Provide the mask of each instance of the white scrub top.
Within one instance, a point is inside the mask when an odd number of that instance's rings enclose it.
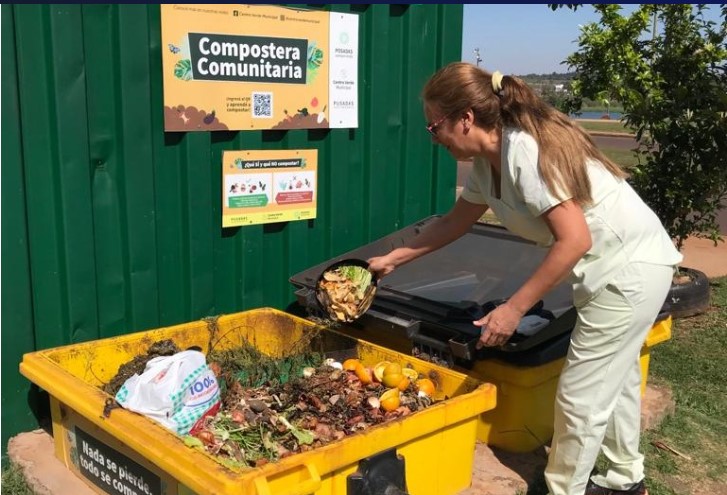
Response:
[[[574,290],[574,305],[579,306],[586,304],[604,288],[619,270],[631,262],[644,262],[671,266],[679,264],[683,258],[674,245],[658,218],[625,180],[615,177],[596,160],[590,160],[587,164],[593,202],[584,208],[585,218],[592,237],[592,247],[573,268],[571,278]],[[563,193],[561,201],[551,195],[538,169],[538,146],[532,135],[518,129],[506,128],[503,132],[501,162],[501,179],[500,198],[496,197],[491,165],[487,159],[478,156],[474,160],[473,167],[461,195],[464,200],[477,204],[487,204],[506,228],[516,234],[547,248],[553,243],[553,236],[541,215],[569,197]]]

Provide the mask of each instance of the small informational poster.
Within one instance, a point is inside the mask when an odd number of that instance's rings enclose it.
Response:
[[[330,41],[331,49],[329,96],[330,100],[330,128],[358,128],[358,16],[353,14],[332,13],[330,27]]]
[[[311,219],[316,217],[317,197],[317,150],[262,150],[228,151],[223,152],[222,197],[222,227],[230,227],[288,221]]]
[[[164,92],[164,131],[190,131],[343,128],[358,127],[358,15],[299,9],[269,5],[223,4],[161,4],[162,59]]]

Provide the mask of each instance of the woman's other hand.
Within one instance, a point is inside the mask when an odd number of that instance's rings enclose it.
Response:
[[[482,328],[481,336],[476,345],[476,349],[481,349],[483,346],[492,347],[503,345],[507,342],[514,332],[523,316],[523,313],[514,308],[507,303],[505,303],[498,306],[484,317],[477,321],[473,321],[474,325]]]

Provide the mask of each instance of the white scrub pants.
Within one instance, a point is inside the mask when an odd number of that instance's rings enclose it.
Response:
[[[643,455],[639,452],[641,371],[639,361],[640,350],[666,298],[673,277],[673,267],[644,263],[631,263],[622,269],[600,293],[578,310],[578,320],[572,333],[570,346],[560,378],[555,403],[554,435],[544,476],[551,495],[583,495],[600,448],[610,463],[609,471],[592,479],[599,485],[614,489],[625,489],[644,478]]]

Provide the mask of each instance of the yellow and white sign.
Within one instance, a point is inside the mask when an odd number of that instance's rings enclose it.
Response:
[[[223,227],[228,227],[308,219],[316,218],[317,198],[317,150],[269,150],[225,151],[223,155],[223,184],[222,197]]]
[[[357,127],[358,100],[358,15],[294,9],[267,5],[221,4],[161,4],[165,131],[255,130],[266,129],[295,129]]]

